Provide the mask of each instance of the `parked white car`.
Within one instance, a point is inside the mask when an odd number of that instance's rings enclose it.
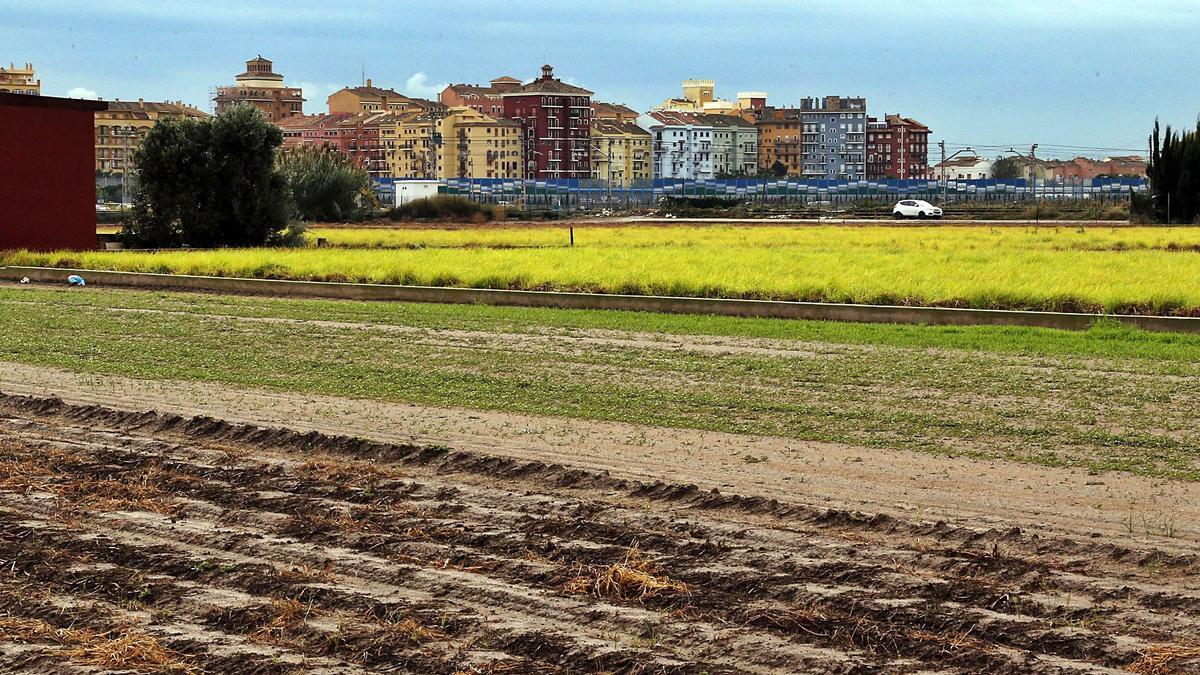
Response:
[[[893,216],[898,219],[905,218],[941,218],[943,213],[942,209],[922,200],[902,200],[893,207]]]

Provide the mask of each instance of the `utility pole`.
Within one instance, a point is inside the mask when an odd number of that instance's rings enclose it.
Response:
[[[942,208],[945,209],[947,204],[947,187],[945,177],[945,172],[946,168],[945,164],[946,160],[945,142],[943,139],[939,144],[941,160],[940,164],[942,176],[941,175],[942,189]]]
[[[1035,169],[1035,154],[1038,144],[1034,143],[1031,147],[1030,158],[1030,176],[1033,188],[1033,196],[1035,204],[1035,223],[1040,223],[1040,207],[1037,190],[1037,179],[1034,173]]]

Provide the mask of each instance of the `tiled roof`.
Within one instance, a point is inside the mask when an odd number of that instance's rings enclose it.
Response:
[[[274,123],[281,128],[295,128],[299,129],[316,127],[322,124],[332,124],[351,116],[351,113],[320,113],[311,115],[298,115],[284,118]]]
[[[608,115],[623,116],[637,116],[638,113],[624,104],[617,104],[598,101],[592,101],[592,109],[597,116],[604,114]]]
[[[671,111],[657,111],[650,113],[651,117],[662,123],[670,125],[711,126],[723,126],[752,128],[753,124],[738,116],[707,113],[700,113],[681,111]]]
[[[361,86],[357,87],[348,87],[344,88],[337,93],[348,91],[355,94],[360,98],[378,100],[385,96],[391,99],[409,100],[410,98],[396,91],[373,86]]]
[[[500,92],[491,87],[486,87],[475,84],[452,84],[447,87],[461,96],[469,95],[473,95],[486,98],[489,97],[498,97]]]
[[[206,113],[192,106],[178,102],[164,102],[142,101],[137,102],[127,101],[109,101],[108,106],[108,111],[125,112],[153,112],[163,114],[170,114],[191,117],[208,117]]]
[[[571,94],[585,96],[591,96],[593,92],[584,88],[568,84],[563,82],[557,78],[539,78],[522,85],[509,92],[503,93],[514,93],[521,94],[542,93]]]
[[[645,136],[650,136],[650,133],[635,123],[629,122],[622,122],[614,120],[605,120],[601,119],[592,121],[592,130],[601,134],[613,134],[611,135],[625,134]]]

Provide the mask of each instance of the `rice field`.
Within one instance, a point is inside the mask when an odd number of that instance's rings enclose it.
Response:
[[[0,256],[0,263],[203,275],[490,288],[992,308],[1200,315],[1200,228],[1010,227],[922,227],[628,226],[576,228],[572,248],[565,225],[512,228],[396,229],[316,229],[313,235],[327,239],[328,248],[211,250],[200,251],[51,253],[11,252]]]

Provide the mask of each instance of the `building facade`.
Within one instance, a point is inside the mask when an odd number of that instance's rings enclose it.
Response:
[[[591,177],[591,91],[565,83],[554,77],[552,65],[543,65],[541,77],[501,94],[504,108],[503,117],[518,122],[522,131],[522,156],[524,163],[524,177],[538,179],[577,179]]]
[[[802,140],[804,123],[800,111],[794,108],[777,108],[768,106],[757,111],[752,117],[757,134],[758,162],[758,170],[760,174],[796,176],[803,175],[803,165]]]
[[[672,111],[656,111],[649,115],[656,123],[650,127],[653,143],[653,179],[711,179],[715,177],[713,161],[713,126],[700,122],[694,114]]]
[[[921,179],[930,177],[928,161],[928,140],[930,129],[918,121],[888,113],[882,121],[875,118],[869,118],[867,134],[867,177],[871,179]]]
[[[521,86],[521,81],[509,76],[501,76],[490,81],[486,88],[476,84],[450,84],[439,95],[439,102],[448,108],[461,107],[466,107],[494,118],[500,118],[504,117],[503,92],[512,91]]]
[[[326,98],[329,113],[349,113],[353,114],[364,113],[387,112],[402,113],[426,109],[435,105],[432,101],[406,96],[394,90],[374,86],[371,79],[367,79],[365,86],[344,88]]]
[[[853,97],[827,96],[821,99],[813,98],[802,100],[799,110],[803,125],[801,142],[802,164],[801,176],[817,179],[861,179],[866,177],[866,142],[867,106],[865,98]]]
[[[635,181],[653,178],[652,134],[633,122],[610,119],[593,119],[591,132],[592,152],[592,178],[605,180],[616,186],[629,186]]]
[[[0,92],[0,128],[20,131],[6,135],[0,146],[0,202],[6,205],[0,233],[0,250],[21,248],[42,251],[64,249],[87,250],[96,248],[95,209],[96,198],[93,150],[94,114],[105,107],[105,102]]]
[[[302,146],[325,147],[344,152],[348,139],[342,135],[343,129],[336,124],[352,115],[348,113],[338,113],[334,114],[320,113],[313,115],[292,116],[276,123],[283,132],[282,149],[289,149]]]
[[[262,111],[274,123],[286,118],[303,114],[304,97],[300,88],[285,86],[283,74],[273,72],[273,62],[260,56],[246,62],[246,71],[236,76],[234,85],[217,87],[214,99],[218,115],[238,104],[250,104]]]
[[[381,127],[380,134],[390,177],[403,179],[496,178],[520,178],[522,169],[521,152],[521,127],[516,121],[492,118],[468,107],[456,107],[393,115]]]
[[[712,134],[662,134],[671,137],[676,144],[681,140],[689,138],[705,144],[692,155],[701,156],[707,153],[711,163],[712,177],[722,178],[757,175],[758,171],[758,131],[754,124],[740,117],[729,115],[705,113],[692,113],[672,111],[657,111],[649,115],[658,123],[651,128],[661,127],[664,132],[668,129],[692,127],[710,130]],[[663,158],[670,153],[669,146],[663,148],[659,157]],[[665,171],[674,162],[661,165]],[[665,175],[661,177],[679,177]]]
[[[144,137],[159,120],[170,118],[207,118],[207,113],[179,101],[149,102],[139,99],[135,102],[117,100],[108,102],[107,109],[96,111],[94,120],[95,142],[95,169],[97,173],[114,174],[123,174],[134,168],[131,163],[133,154]]]
[[[35,69],[31,63],[26,63],[23,68],[11,63],[8,68],[0,67],[0,93],[9,93],[31,95],[41,95],[41,80],[37,79]]]

